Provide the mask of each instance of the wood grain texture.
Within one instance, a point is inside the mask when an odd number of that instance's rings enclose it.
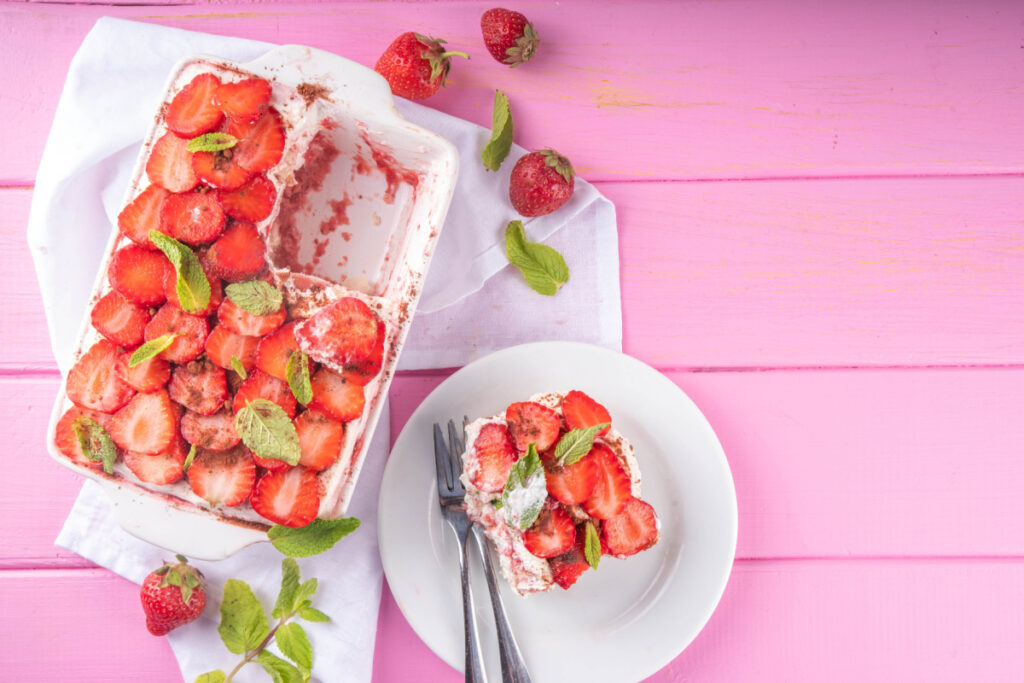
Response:
[[[478,16],[494,3],[350,3],[130,6],[0,5],[0,64],[19,64],[2,72],[0,145],[5,151],[0,181],[28,182],[34,175],[69,60],[97,16],[111,15],[219,34],[315,46],[371,66],[396,35],[409,29],[441,36],[473,57],[454,66],[451,86],[429,101],[432,107],[487,125],[494,87],[509,93],[516,116],[517,140],[528,148],[555,144],[587,179],[724,178],[835,175],[990,173],[1022,172],[1021,159],[1024,69],[1018,28],[1024,13],[1021,3],[911,0],[895,3],[759,2],[617,3],[572,1],[518,5],[535,22],[543,42],[535,61],[515,71],[498,65],[483,49]],[[45,59],[24,59],[37,53],[45,45]]]

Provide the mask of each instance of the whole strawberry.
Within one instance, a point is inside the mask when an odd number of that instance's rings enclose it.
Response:
[[[464,53],[445,50],[443,44],[447,41],[428,37],[408,31],[398,36],[379,58],[375,68],[388,82],[394,94],[409,99],[424,99],[436,93],[438,89],[444,85],[450,69],[452,56],[469,57]]]
[[[197,619],[204,609],[206,602],[206,591],[201,572],[188,564],[185,557],[177,555],[178,563],[167,563],[147,576],[141,587],[141,601],[146,617],[147,629],[154,635],[164,635],[174,629]]]
[[[574,187],[574,171],[569,160],[551,148],[528,153],[519,159],[512,171],[509,190],[511,202],[516,211],[526,218],[543,215],[553,212],[567,202],[572,195]]]
[[[494,8],[485,12],[481,18],[481,27],[485,44],[492,56],[498,61],[514,67],[531,59],[534,55],[539,43],[539,38],[533,26],[522,13],[502,8]]]

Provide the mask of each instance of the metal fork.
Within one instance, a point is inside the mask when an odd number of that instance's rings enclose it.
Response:
[[[485,573],[497,631],[503,683],[532,683],[511,627],[506,616],[487,542],[482,530],[478,525],[472,524],[472,531],[485,566]],[[450,460],[454,460],[457,470],[461,472],[461,459],[465,451],[465,426],[469,419],[464,417],[461,439],[456,429],[454,422],[450,420],[448,424],[448,439],[451,447]],[[435,424],[435,443],[440,430]]]

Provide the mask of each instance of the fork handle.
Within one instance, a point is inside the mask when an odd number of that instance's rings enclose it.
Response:
[[[466,660],[465,665],[465,683],[487,683],[480,645],[477,634],[476,620],[468,569],[469,530],[473,525],[457,530],[460,543],[460,567],[463,603]]]
[[[474,524],[471,529],[485,564],[485,573],[497,630],[503,683],[532,683],[531,679],[511,627],[506,616],[487,542],[480,527]]]

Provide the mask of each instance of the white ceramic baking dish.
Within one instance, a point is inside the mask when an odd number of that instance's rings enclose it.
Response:
[[[450,142],[401,118],[385,80],[369,68],[326,52],[302,46],[281,46],[251,62],[239,64],[206,55],[186,58],[171,72],[165,92],[165,103],[199,71],[213,71],[227,81],[251,74],[272,81],[276,105],[290,128],[283,162],[267,175],[278,186],[279,198],[296,181],[291,164],[314,148],[336,150],[319,185],[293,195],[288,220],[276,212],[258,226],[268,243],[268,259],[292,313],[302,315],[340,296],[358,296],[373,306],[388,328],[386,354],[382,371],[366,388],[366,406],[360,419],[347,424],[341,458],[319,476],[325,492],[318,516],[331,519],[345,514],[385,398],[455,186],[458,169],[458,153]],[[48,446],[51,456],[63,465],[99,482],[111,499],[116,519],[125,530],[147,541],[194,558],[221,559],[252,543],[266,539],[267,523],[248,506],[212,509],[193,494],[185,480],[169,486],[142,484],[119,460],[113,475],[78,466],[60,453],[55,444],[56,423],[70,405],[63,382],[48,425]],[[144,166],[151,146],[166,130],[156,113],[123,204],[127,204],[148,184]],[[114,229],[94,286],[92,303],[109,290],[106,267],[114,251],[128,242]],[[86,311],[78,342],[76,359],[98,339]],[[281,246],[281,222],[299,226],[286,246]]]

